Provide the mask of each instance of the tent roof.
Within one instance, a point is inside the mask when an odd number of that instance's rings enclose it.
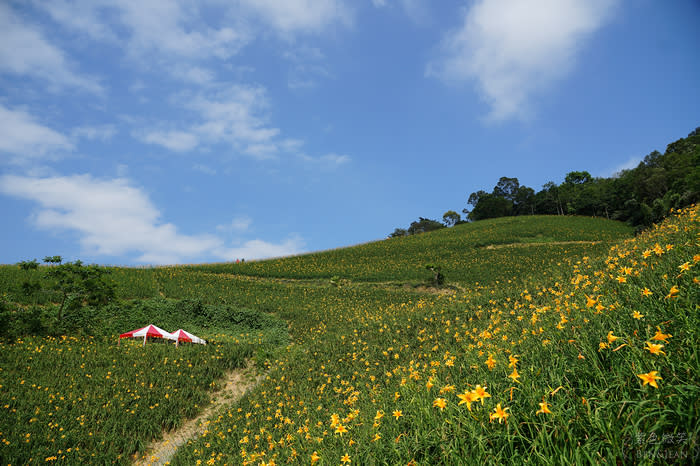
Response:
[[[206,344],[206,341],[182,329],[179,329],[171,333],[171,336],[177,341],[194,342],[192,343]]]
[[[120,338],[127,338],[150,337],[162,338],[171,339],[175,338],[168,332],[154,325],[151,324],[147,326],[139,329],[130,331],[120,335]]]

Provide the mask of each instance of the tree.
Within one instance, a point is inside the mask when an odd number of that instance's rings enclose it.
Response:
[[[535,193],[534,189],[524,186],[520,186],[514,198],[514,207],[513,211],[514,215],[534,215],[535,211]]]
[[[58,320],[62,319],[65,310],[79,308],[86,304],[93,305],[105,304],[115,297],[115,285],[105,279],[110,270],[94,265],[84,266],[80,259],[73,262],[69,262],[49,268],[44,277],[48,282],[48,288],[59,294],[61,300],[58,312]],[[55,256],[47,259],[53,259],[59,256]]]
[[[391,238],[407,236],[408,234],[407,230],[402,228],[396,228],[389,236],[389,238]]]
[[[572,171],[567,174],[565,178],[565,183],[570,184],[578,185],[588,183],[592,181],[592,177],[589,172],[585,171]]]
[[[412,222],[408,229],[408,234],[410,235],[428,232],[444,228],[443,224],[435,220],[419,217],[420,220]]]
[[[492,194],[496,196],[504,198],[511,201],[514,201],[520,186],[517,178],[501,177],[498,182],[494,189]]]
[[[35,270],[37,269],[39,264],[37,260],[35,259],[34,259],[30,261],[28,260],[19,262],[17,265],[23,270]]]
[[[452,210],[449,210],[443,214],[443,222],[446,226],[450,227],[455,225],[461,221],[461,216],[456,212]]]
[[[485,194],[479,198],[479,200],[477,204],[468,215],[468,218],[473,221],[507,216],[511,215],[513,207],[513,202],[505,198],[491,194]]]
[[[482,190],[479,190],[479,191],[471,193],[468,199],[468,204],[473,205],[471,206],[476,207],[478,203],[480,198],[486,195],[488,195],[488,193]]]

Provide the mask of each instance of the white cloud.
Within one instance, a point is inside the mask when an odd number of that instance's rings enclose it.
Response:
[[[239,0],[240,3],[282,34],[299,33],[314,33],[322,31],[332,25],[350,25],[352,21],[352,14],[342,0]]]
[[[62,89],[66,87],[72,87],[95,93],[101,93],[103,89],[95,79],[77,74],[72,70],[61,50],[46,40],[38,28],[25,24],[19,16],[15,14],[7,4],[0,4],[0,31],[2,31],[2,40],[0,40],[0,72],[32,77],[47,81],[54,89]]]
[[[513,117],[524,118],[531,112],[530,104],[533,98],[569,72],[573,66],[577,53],[588,37],[608,20],[617,0],[539,0],[535,2],[524,0],[479,0],[464,12],[463,23],[459,28],[448,33],[442,42],[442,57],[428,65],[427,74],[438,77],[446,81],[457,82],[475,80],[482,95],[491,108],[489,119],[502,120]]]
[[[77,175],[61,177],[37,177],[6,175],[0,177],[0,193],[34,201],[40,205],[31,218],[38,228],[49,231],[62,230],[76,231],[80,236],[80,243],[87,253],[104,256],[121,256],[136,252],[138,262],[158,264],[176,263],[188,260],[201,260],[204,256],[227,260],[238,257],[258,258],[298,253],[304,243],[298,238],[290,238],[278,244],[257,240],[249,240],[240,248],[227,248],[219,237],[212,235],[188,235],[179,233],[175,225],[163,222],[160,213],[142,190],[131,185],[125,178],[106,180],[96,179],[89,175]]]
[[[136,132],[134,135],[146,143],[159,145],[171,150],[178,152],[184,152],[189,151],[196,147],[199,141],[196,135],[186,131],[169,131],[165,132],[161,131],[150,131],[146,132]]]
[[[58,152],[72,150],[74,146],[70,139],[62,134],[37,122],[33,116],[23,110],[9,109],[0,104],[0,152],[9,153],[14,162],[45,156],[50,156]]]
[[[231,232],[242,233],[247,231],[252,223],[252,219],[247,216],[241,216],[235,218],[228,224],[223,225],[219,225],[216,227],[218,231],[227,232]]]
[[[401,9],[409,19],[418,24],[423,24],[431,20],[431,13],[429,7],[429,3],[425,0],[392,0],[399,5]],[[382,8],[390,6],[387,0],[371,0],[375,8]]]
[[[202,164],[197,164],[193,165],[192,169],[198,171],[207,175],[213,176],[217,174],[217,171],[209,166]]]
[[[76,139],[99,140],[105,141],[110,139],[115,135],[117,131],[115,126],[110,124],[104,124],[106,125],[86,126],[77,127],[70,131],[72,138]]]
[[[328,164],[333,165],[340,165],[348,163],[350,161],[350,157],[346,155],[342,155],[332,153],[325,155],[320,157],[320,160]]]
[[[205,121],[197,127],[197,132],[213,141],[227,140],[237,145],[243,145],[269,143],[279,134],[279,129],[268,127],[266,123],[267,118],[262,113],[268,106],[265,89],[260,86],[253,86],[233,85],[226,89],[218,92],[206,94],[200,93],[184,104],[186,106],[200,114]]]
[[[145,2],[138,0],[122,0],[116,4],[119,9],[120,19],[125,26],[131,29],[130,52],[138,54],[154,51],[165,54],[192,58],[215,57],[224,59],[234,55],[247,41],[244,33],[229,26],[215,27],[205,26],[195,3],[160,0],[152,0]]]
[[[325,57],[322,51],[316,47],[302,46],[288,51],[283,54],[284,58],[290,62],[291,66],[288,75],[288,87],[292,90],[315,87],[319,78],[327,78],[331,76],[330,72],[323,62]]]
[[[606,177],[613,177],[615,176],[624,170],[629,170],[635,168],[642,162],[643,158],[636,156],[632,156],[626,161],[609,170],[604,172],[599,176]]]
[[[193,2],[166,0],[121,0],[117,2],[106,0],[60,0],[49,2],[36,2],[37,7],[44,9],[54,20],[66,27],[86,34],[93,39],[116,43],[120,42],[124,29],[129,33],[125,44],[131,57],[142,57],[154,52],[160,55],[197,59],[212,57],[227,58],[238,52],[248,41],[247,35],[237,26],[210,27],[203,19],[199,4]],[[224,13],[216,16],[229,18],[233,17]],[[205,2],[212,6],[215,2]]]
[[[307,167],[312,169],[333,170],[342,165],[349,163],[351,160],[350,156],[332,153],[326,154],[319,157],[315,157],[301,152],[296,154],[297,158],[304,162]]]
[[[215,74],[212,70],[198,66],[187,65],[183,66],[174,66],[171,71],[175,77],[189,83],[201,85],[206,85],[212,83],[215,78]]]
[[[34,5],[43,9],[50,15],[53,20],[71,29],[81,31],[85,33],[93,39],[114,42],[118,41],[117,36],[112,29],[104,24],[103,18],[100,17],[100,8],[108,6],[108,2],[97,0],[82,1],[66,0],[54,0],[47,2],[40,0],[34,0]]]
[[[134,135],[145,142],[160,145],[171,150],[182,152],[189,151],[197,147],[223,143],[228,144],[241,153],[260,159],[266,159],[276,157],[278,153],[294,147],[298,142],[291,139],[279,139],[280,129],[269,126],[265,112],[268,106],[265,89],[259,86],[232,85],[223,90],[180,94],[173,99],[175,105],[188,109],[196,115],[195,122],[178,130],[164,132],[157,129],[136,131]]]
[[[264,258],[281,257],[299,254],[304,252],[304,242],[300,237],[293,236],[279,244],[275,244],[258,239],[246,241],[241,246],[221,251],[221,256],[226,260],[246,259],[245,260]]]

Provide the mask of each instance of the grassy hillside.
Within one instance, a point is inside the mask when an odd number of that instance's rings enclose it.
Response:
[[[259,387],[212,418],[207,433],[180,450],[174,464],[340,464],[460,464],[468,457],[470,462],[522,464],[526,459],[544,464],[642,462],[647,458],[688,458],[699,438],[700,396],[698,366],[700,227],[697,207],[673,216],[660,226],[633,239],[624,225],[599,219],[556,217],[525,217],[478,222],[433,233],[322,253],[255,263],[113,270],[121,301],[94,317],[91,329],[104,322],[105,334],[69,339],[33,336],[0,346],[0,406],[7,414],[0,419],[0,456],[15,464],[34,460],[124,462],[162,429],[175,426],[202,406],[201,392],[224,370],[255,354],[268,375]],[[192,325],[216,343],[202,352],[195,348],[183,358],[172,345],[114,347],[114,335],[121,323],[153,319]],[[0,267],[1,290],[14,317],[37,311],[17,290],[20,270]],[[444,291],[395,285],[416,284],[429,278],[425,263],[440,264],[451,287]],[[46,376],[59,358],[78,355],[91,370],[62,377]],[[182,389],[206,367],[210,367],[196,394]],[[140,433],[137,441],[117,442],[125,428]],[[289,340],[283,343],[276,321],[283,318]],[[169,362],[179,361],[175,389]],[[51,318],[50,305],[41,307],[40,318]],[[128,376],[133,367],[148,381]],[[60,371],[79,364],[69,357]],[[90,380],[112,380],[113,384],[91,385]],[[108,429],[103,426],[107,417],[115,419]],[[244,308],[248,321],[237,317]]]
[[[266,277],[291,278],[329,278],[336,276],[357,281],[402,281],[421,280],[426,276],[424,264],[440,264],[449,280],[462,283],[482,282],[522,275],[531,265],[526,262],[543,258],[540,251],[515,248],[490,250],[488,246],[497,246],[567,242],[571,244],[564,248],[553,248],[552,253],[563,256],[570,254],[585,254],[592,246],[588,244],[581,245],[576,242],[607,242],[631,235],[632,230],[623,223],[584,217],[532,216],[501,218],[461,225],[425,234],[384,240],[353,247],[274,260],[236,264],[220,264],[205,266],[195,266],[195,270]],[[506,257],[515,258],[507,269],[479,266],[483,262],[503,264]]]

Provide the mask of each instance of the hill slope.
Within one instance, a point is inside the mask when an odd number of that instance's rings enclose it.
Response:
[[[450,281],[468,283],[507,279],[522,275],[530,265],[526,264],[533,256],[542,257],[541,251],[518,249],[492,251],[486,247],[494,245],[525,244],[539,245],[549,243],[572,243],[563,248],[553,248],[554,255],[579,254],[584,256],[594,243],[608,243],[631,235],[632,229],[624,224],[599,218],[552,216],[528,216],[503,218],[481,221],[423,234],[374,242],[352,247],[279,259],[237,264],[222,264],[203,266],[194,266],[194,270],[266,277],[291,278],[329,278],[336,276],[356,281],[413,281],[426,279],[425,264],[439,264]],[[506,256],[517,258],[506,271],[500,267],[481,266],[480,264],[503,263]],[[517,263],[524,264],[522,270]]]
[[[159,373],[173,377],[168,361],[179,361],[176,373],[186,381],[206,370],[208,384],[223,365],[238,365],[242,354],[258,353],[258,364],[269,372],[262,384],[239,402],[223,409],[211,419],[205,435],[180,449],[173,464],[281,464],[285,463],[426,464],[475,462],[520,464],[527,459],[540,463],[615,463],[673,455],[688,458],[700,435],[698,279],[700,217],[693,207],[634,239],[622,224],[578,217],[524,217],[480,222],[429,234],[305,256],[256,263],[113,270],[120,296],[130,302],[112,306],[104,321],[115,330],[120,318],[153,318],[190,320],[215,344],[207,354],[190,347],[187,361],[170,345],[128,349],[123,368],[109,336],[71,340],[31,337],[1,347],[0,401],[9,414],[0,421],[0,456],[22,463],[29,457],[84,461],[124,462],[161,429],[176,426],[183,418],[171,414],[173,406],[191,417],[198,410],[189,403],[201,403],[201,384],[196,392],[158,385]],[[104,382],[117,373],[122,388],[132,367],[153,385],[141,384],[125,398],[115,392],[115,419],[128,419],[107,432],[96,427],[106,414],[86,401],[105,402],[105,393],[85,377],[51,378],[45,376],[72,344],[85,359],[91,377]],[[426,280],[425,262],[439,263],[453,287],[447,295],[392,285]],[[256,329],[256,313],[265,322],[267,311],[287,321],[290,343],[270,354],[270,337]],[[248,308],[248,329],[237,335],[220,335],[220,327],[241,308]],[[115,430],[127,428],[145,433],[137,441],[103,450],[99,442],[113,442]],[[19,296],[12,280],[0,280],[5,298]],[[245,344],[234,360],[226,361],[227,353]],[[0,269],[0,275],[19,277],[17,269]],[[62,439],[55,426],[64,426],[71,434]],[[207,315],[218,320],[207,335]],[[338,287],[327,279],[335,275],[345,278]],[[78,396],[85,400],[79,409],[72,406]],[[129,404],[126,414],[121,413],[119,403]],[[28,426],[15,434],[12,425]],[[48,394],[37,397],[37,385]],[[189,298],[180,304],[168,300]]]

